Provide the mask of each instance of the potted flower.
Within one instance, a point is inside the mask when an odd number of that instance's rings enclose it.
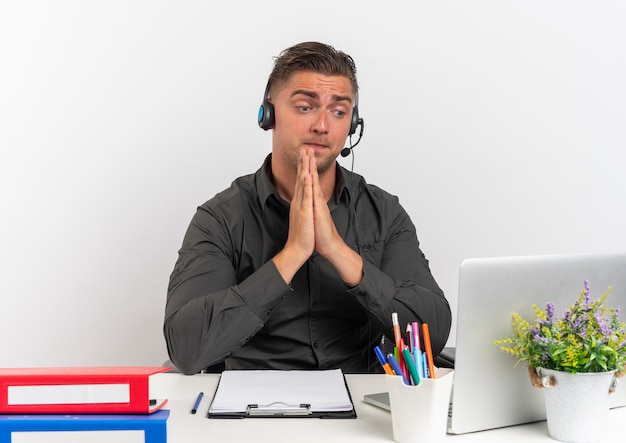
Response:
[[[533,305],[537,318],[531,324],[515,312],[512,317],[514,336],[494,341],[504,351],[517,358],[517,363],[526,361],[532,386],[544,388],[549,435],[554,439],[570,442],[592,442],[602,437],[603,424],[609,411],[608,394],[614,390],[618,376],[623,375],[626,362],[626,325],[619,321],[619,308],[606,307],[605,302],[612,289],[608,288],[604,295],[592,302],[590,298],[589,282],[585,279],[584,288],[576,301],[561,317],[556,317],[553,304],[548,302],[544,311]]]

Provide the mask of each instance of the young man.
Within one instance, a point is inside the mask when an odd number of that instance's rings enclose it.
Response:
[[[273,130],[272,151],[256,174],[240,177],[230,187],[199,207],[188,229],[170,280],[163,330],[172,362],[184,373],[191,374],[224,361],[227,369],[275,369],[342,368],[344,372],[382,372],[372,348],[385,336],[393,339],[391,313],[397,311],[402,326],[412,321],[429,322],[434,354],[438,353],[446,343],[451,323],[450,306],[431,274],[426,259],[420,250],[415,228],[397,198],[366,182],[362,177],[339,167],[336,161],[347,139],[363,121],[358,118],[356,69],[352,57],[325,44],[310,42],[287,48],[275,61],[259,116],[260,127]]]

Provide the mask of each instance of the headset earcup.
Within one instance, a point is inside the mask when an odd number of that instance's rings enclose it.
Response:
[[[273,104],[266,99],[264,99],[259,109],[258,117],[258,121],[259,127],[266,131],[273,127],[274,121],[274,109]]]
[[[353,107],[352,115],[351,124],[349,132],[349,135],[354,135],[360,123],[359,119],[358,104]]]
[[[274,109],[273,105],[269,100],[269,88],[270,90],[269,83],[266,87],[262,103],[260,106],[258,113],[258,123],[259,127],[266,131],[272,128],[274,124]]]

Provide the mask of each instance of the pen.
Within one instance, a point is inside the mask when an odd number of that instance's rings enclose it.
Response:
[[[411,326],[412,330],[413,341],[414,347],[415,348],[421,351],[420,337],[419,330],[419,323],[417,322],[412,322]]]
[[[198,395],[194,405],[191,411],[191,414],[195,414],[197,411],[204,395],[201,391]]]
[[[412,322],[411,325],[413,342],[413,346],[412,351],[415,365],[421,378],[425,378],[425,375],[422,360],[422,354],[420,341],[419,324],[418,322]]]
[[[434,368],[434,362],[432,353],[432,349],[430,337],[429,332],[429,328],[427,323],[423,323],[422,328],[423,338],[425,350],[425,355],[427,363],[429,378],[436,378]]]
[[[392,370],[383,353],[379,346],[375,346],[374,349],[376,355],[378,359],[386,374],[390,375],[394,375],[393,370]]]
[[[396,356],[394,355],[398,361],[402,370],[404,374],[407,378],[408,380],[408,372],[407,367],[404,360],[405,360],[404,356],[402,352],[405,349],[406,345],[403,338],[401,338],[400,341],[400,346],[398,349],[398,355]]]
[[[417,370],[420,377],[421,378],[426,378],[423,363],[423,355],[421,351],[417,349],[414,352],[414,364]]]
[[[410,385],[410,383],[407,379],[400,366],[398,362],[393,355],[394,354],[388,354],[387,359],[393,370],[395,372],[397,376],[402,376],[403,380],[406,385]]]
[[[429,373],[429,369],[427,359],[426,353],[422,353],[421,355],[422,365],[422,370],[424,374],[424,378],[431,378]]]
[[[409,372],[412,378],[414,386],[420,384],[420,378],[417,370],[415,365],[413,361],[413,357],[408,349],[404,349],[402,352],[404,356],[404,360],[407,366]]]

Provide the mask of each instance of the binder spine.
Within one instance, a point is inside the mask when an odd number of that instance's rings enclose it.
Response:
[[[170,410],[160,410],[151,415],[30,415],[0,416],[0,443],[12,443],[12,433],[31,432],[60,432],[87,431],[96,433],[100,431],[144,431],[144,443],[167,443],[167,420],[170,414]]]

